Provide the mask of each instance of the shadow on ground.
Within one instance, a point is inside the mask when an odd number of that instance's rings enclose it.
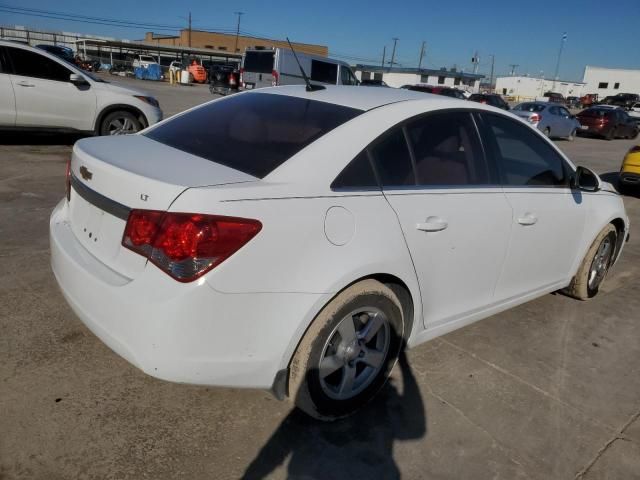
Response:
[[[0,133],[0,145],[72,145],[78,140],[90,136],[85,134],[73,133],[26,132],[20,131],[4,131]]]
[[[414,376],[406,358],[403,353],[399,361],[402,377],[402,395],[393,381],[389,382],[375,399],[352,416],[330,423],[321,422],[311,418],[298,409],[293,409],[280,425],[245,471],[242,480],[265,479],[290,456],[287,478],[293,480],[351,480],[361,478],[371,480],[379,479],[389,480],[400,479],[400,473],[393,456],[394,441],[411,440],[423,438],[427,434],[425,407]]]

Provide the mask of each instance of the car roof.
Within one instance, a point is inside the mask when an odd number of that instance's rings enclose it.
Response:
[[[423,101],[432,99],[434,101],[442,102],[443,97],[426,93],[397,88],[377,89],[364,88],[357,86],[327,86],[322,90],[307,92],[304,85],[285,86],[264,88],[247,92],[250,94],[257,93],[276,94],[285,95],[336,104],[365,111],[393,103],[418,100]],[[460,100],[452,98],[448,101],[455,102],[454,106],[459,104]]]

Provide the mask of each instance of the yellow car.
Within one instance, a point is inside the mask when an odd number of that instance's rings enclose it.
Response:
[[[632,147],[626,155],[622,163],[619,176],[620,185],[623,189],[632,186],[640,186],[640,145],[637,145]]]

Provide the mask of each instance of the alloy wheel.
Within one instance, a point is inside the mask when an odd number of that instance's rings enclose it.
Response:
[[[588,283],[589,289],[596,290],[604,278],[607,272],[613,252],[613,243],[609,235],[608,237],[604,238],[599,247],[592,261],[589,272]]]
[[[126,117],[115,117],[108,125],[108,135],[119,135],[135,133],[138,131],[137,125],[128,118]]]

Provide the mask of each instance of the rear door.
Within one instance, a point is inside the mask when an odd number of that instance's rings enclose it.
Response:
[[[0,126],[7,127],[11,127],[15,126],[15,118],[16,114],[15,107],[15,98],[11,80],[9,66],[4,47],[0,47]]]
[[[67,67],[63,63],[29,50],[15,47],[6,47],[13,67],[11,79],[15,95],[16,111],[16,126],[59,128],[70,128],[80,130],[94,130],[93,122],[96,110],[96,97],[94,91],[89,84],[85,86],[76,86],[69,81],[70,75],[76,72]]]
[[[386,197],[397,215],[414,263],[421,287],[425,325],[430,327],[459,319],[483,309],[493,301],[493,291],[507,251],[511,225],[512,211],[500,187],[495,184],[495,172],[487,162],[480,144],[475,124],[470,113],[462,111],[429,114],[393,129],[369,148]]]
[[[505,300],[518,297],[553,286],[558,286],[568,281],[580,242],[586,216],[585,203],[580,192],[570,189],[571,168],[554,148],[543,138],[526,126],[505,116],[482,112],[480,116],[485,146],[497,165],[506,197],[513,210],[509,248],[502,273],[495,289],[496,300]]]
[[[273,74],[275,70],[276,51],[271,50],[266,50],[262,51],[246,51],[243,63],[242,81],[245,84],[245,88],[249,89],[273,86],[280,79],[276,79]]]

